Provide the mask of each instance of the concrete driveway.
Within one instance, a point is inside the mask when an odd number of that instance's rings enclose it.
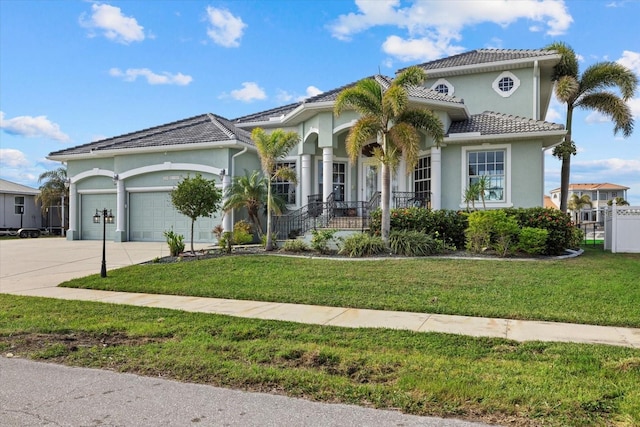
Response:
[[[102,241],[68,241],[63,238],[44,238],[11,239],[0,239],[0,292],[11,293],[56,286],[60,283],[70,279],[100,273],[102,257]],[[106,242],[106,259],[107,271],[124,266],[136,264],[169,255],[169,249],[166,242],[126,242],[122,243]],[[197,249],[205,246],[200,244]]]

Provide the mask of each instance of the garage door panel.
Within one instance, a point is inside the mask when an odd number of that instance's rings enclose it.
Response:
[[[101,215],[103,209],[111,210],[112,213],[116,211],[116,197],[112,194],[83,194],[80,196],[81,210],[81,240],[102,240],[103,236],[103,220],[102,216],[99,224],[93,223],[93,217],[98,209]],[[106,224],[105,235],[105,240],[114,240],[115,220],[113,224]]]
[[[147,192],[143,193],[131,193],[129,198],[130,210],[130,241],[165,241],[164,232],[172,230],[177,234],[183,235],[186,241],[190,241],[190,235],[191,220],[176,210],[171,202],[170,193],[166,192]],[[194,242],[208,243],[213,241],[212,229],[221,221],[216,217],[211,218],[198,218],[194,225]]]

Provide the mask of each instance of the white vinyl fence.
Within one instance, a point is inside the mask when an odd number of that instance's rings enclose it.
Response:
[[[621,252],[630,253],[640,253],[640,206],[616,206],[615,201],[612,206],[605,209],[605,235],[604,246],[605,250],[609,250],[613,253]]]

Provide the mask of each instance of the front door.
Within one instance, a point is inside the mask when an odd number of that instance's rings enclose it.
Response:
[[[361,191],[361,201],[366,202],[370,201],[373,196],[379,191],[381,190],[381,175],[380,164],[376,158],[364,158],[361,163],[360,183]]]

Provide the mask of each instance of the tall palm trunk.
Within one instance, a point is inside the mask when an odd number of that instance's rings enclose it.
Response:
[[[381,236],[385,245],[389,248],[390,222],[390,187],[391,187],[390,183],[391,167],[387,159],[389,149],[386,138],[386,134],[382,134],[383,153],[384,159],[383,159],[381,172],[382,178],[381,201],[382,216],[381,231]]]
[[[267,232],[265,250],[268,251],[273,251],[273,246],[271,228],[271,212],[272,208],[271,204],[272,198],[272,189],[271,182],[269,182],[267,192],[267,215],[266,234]]]
[[[566,212],[568,205],[568,197],[570,181],[570,170],[571,156],[575,153],[573,149],[571,132],[573,108],[570,104],[567,109],[566,127],[567,133],[563,142],[561,173],[561,183],[560,206],[561,212]]]

